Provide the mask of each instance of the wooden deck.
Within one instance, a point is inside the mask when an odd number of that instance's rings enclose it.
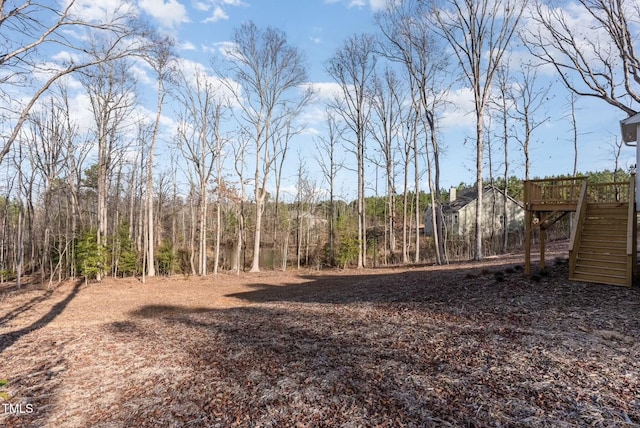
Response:
[[[540,228],[540,257],[541,269],[545,269],[545,230],[565,215],[571,212],[576,213],[570,240],[570,279],[620,285],[630,286],[637,272],[637,216],[635,208],[635,174],[629,182],[603,183],[588,183],[586,177],[561,179],[533,180],[524,182],[525,198],[525,270],[529,275],[531,271],[530,257],[533,228]]]

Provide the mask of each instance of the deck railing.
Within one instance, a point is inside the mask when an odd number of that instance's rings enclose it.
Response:
[[[584,176],[575,178],[530,180],[525,182],[525,203],[527,207],[536,206],[573,205],[577,206],[583,184],[587,180]],[[624,182],[596,183],[589,183],[587,190],[587,202],[592,203],[625,203],[629,201],[629,181]]]
[[[626,182],[595,183],[589,184],[587,192],[588,202],[593,203],[627,203],[629,200],[629,189],[630,184],[629,181]]]
[[[576,178],[552,179],[529,180],[525,182],[525,203],[527,207],[534,205],[558,205],[577,204],[578,202],[582,185],[586,178],[582,177]]]

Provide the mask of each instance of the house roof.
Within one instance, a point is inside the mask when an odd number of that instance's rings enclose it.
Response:
[[[443,203],[442,207],[443,213],[448,213],[457,212],[470,203],[476,201],[477,197],[477,187],[471,187],[463,189],[457,191],[456,200],[451,202],[447,202]],[[487,186],[483,189],[485,193],[496,191],[500,192],[502,194],[501,190],[496,188],[493,186]],[[513,202],[521,206],[522,204],[518,201],[511,197],[512,196],[507,195],[508,198]]]
[[[442,208],[445,213],[458,211],[468,204],[476,200],[478,195],[476,186],[471,188],[467,188],[456,191],[456,199],[451,202],[447,202],[443,204]]]

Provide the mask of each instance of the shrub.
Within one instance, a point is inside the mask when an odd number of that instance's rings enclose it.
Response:
[[[155,255],[159,273],[163,275],[168,275],[173,274],[175,270],[176,260],[176,255],[173,249],[172,242],[166,239],[158,249]]]
[[[98,274],[103,272],[105,263],[104,260],[104,246],[99,246],[97,243],[97,239],[95,230],[90,230],[82,233],[80,239],[78,240],[76,252],[78,272],[85,277],[85,281],[96,278]]]

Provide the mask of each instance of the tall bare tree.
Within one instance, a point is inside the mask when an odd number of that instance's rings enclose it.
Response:
[[[502,59],[510,44],[511,40],[524,11],[526,1],[506,0],[442,0],[433,10],[433,18],[439,32],[448,42],[457,58],[464,77],[473,92],[476,128],[476,180],[477,192],[475,222],[475,259],[480,261],[483,257],[482,239],[483,235],[482,209],[483,205],[483,186],[484,120],[485,110],[495,74],[501,64]]]
[[[395,169],[396,163],[395,152],[400,131],[405,92],[400,79],[390,67],[384,69],[383,76],[374,79],[372,95],[372,107],[375,114],[375,119],[371,121],[371,134],[378,143],[386,178],[387,216],[385,224],[386,236],[388,236],[387,248],[392,262],[395,262],[396,252],[395,221]]]
[[[636,23],[639,11],[637,3],[629,0],[577,0],[588,19],[583,15],[578,19],[565,9],[558,7],[552,2],[536,1],[531,16],[534,25],[526,26],[531,30],[524,33],[523,37],[530,51],[545,64],[551,65],[557,71],[557,75],[568,89],[577,95],[600,99],[624,112],[630,116],[638,112],[640,104],[640,58],[636,52],[638,41],[633,27]]]
[[[215,84],[211,77],[197,71],[194,76],[183,76],[179,79],[183,82],[177,94],[182,111],[179,118],[178,141],[183,154],[195,176],[193,185],[198,195],[198,274],[204,277],[207,273],[207,221],[208,201],[207,188],[216,164],[216,160],[220,154],[221,122],[227,108],[226,100],[218,98],[219,85]]]
[[[238,179],[240,190],[240,194],[238,200],[236,213],[237,217],[237,232],[235,254],[235,262],[236,274],[239,275],[241,268],[244,269],[244,262],[242,256],[242,252],[245,245],[245,200],[246,196],[245,187],[245,157],[247,148],[249,141],[243,132],[240,132],[236,139],[233,146],[234,160],[234,166]]]
[[[506,254],[508,247],[508,235],[509,213],[507,208],[508,200],[509,164],[509,150],[510,124],[509,111],[512,106],[511,80],[508,65],[504,64],[498,70],[496,74],[496,86],[495,91],[491,98],[491,102],[496,112],[500,128],[498,134],[502,141],[503,153],[503,172],[504,188],[502,194],[503,231],[502,252]]]
[[[81,77],[81,81],[89,97],[95,125],[95,133],[98,154],[97,165],[97,233],[96,240],[99,250],[106,245],[108,226],[107,202],[109,189],[109,175],[112,171],[113,164],[118,150],[123,129],[127,124],[127,118],[131,116],[131,112],[135,105],[135,83],[128,71],[130,65],[127,60],[100,62],[93,67],[84,71]],[[102,277],[104,266],[98,268],[97,277],[98,281]],[[95,51],[102,51],[98,46]]]
[[[232,47],[225,52],[229,60],[229,74],[235,81],[228,79],[223,80],[235,96],[237,104],[241,111],[241,117],[244,127],[253,140],[255,151],[254,193],[256,205],[254,242],[251,272],[260,271],[260,249],[262,218],[268,183],[274,162],[278,155],[277,144],[279,140],[276,136],[285,130],[287,125],[291,124],[311,98],[313,93],[310,87],[302,88],[307,81],[307,66],[305,58],[301,51],[288,43],[285,33],[275,28],[260,29],[252,21],[244,24],[234,32]]]
[[[335,115],[330,109],[326,109],[327,135],[319,137],[316,140],[318,155],[316,159],[323,173],[324,178],[327,182],[329,189],[329,220],[328,224],[329,232],[329,264],[335,267],[335,243],[336,239],[335,228],[335,182],[337,174],[344,166],[343,160],[339,156],[337,151],[339,147],[338,145],[344,130],[341,124],[337,122]]]
[[[377,44],[375,37],[368,34],[360,34],[349,37],[330,59],[327,65],[327,70],[341,88],[341,95],[333,103],[332,109],[340,115],[351,132],[355,140],[351,140],[355,150],[357,166],[357,187],[358,199],[357,203],[359,251],[357,265],[359,269],[366,266],[366,251],[367,245],[365,207],[365,144],[370,113],[369,88],[375,72]]]
[[[152,43],[148,51],[144,57],[153,70],[156,76],[157,84],[156,92],[157,96],[156,112],[147,160],[148,160],[147,173],[147,214],[148,232],[146,237],[147,259],[147,276],[151,277],[155,276],[155,253],[154,248],[155,240],[154,213],[153,166],[156,144],[159,132],[161,116],[165,98],[167,94],[166,84],[172,82],[176,66],[174,48],[175,41],[168,37],[161,38],[156,36],[152,38]]]
[[[446,262],[442,208],[440,201],[440,162],[441,146],[438,136],[438,112],[448,91],[448,84],[444,83],[448,76],[448,57],[444,54],[441,44],[433,32],[432,26],[427,17],[427,8],[421,0],[402,0],[388,3],[386,10],[376,15],[376,21],[384,36],[383,51],[387,58],[402,65],[407,77],[413,109],[417,109],[420,113],[419,117],[428,132],[424,134],[427,159],[427,171],[430,194],[436,258],[438,264]]]
[[[515,81],[510,87],[512,106],[509,114],[511,118],[515,120],[519,129],[514,135],[523,150],[525,171],[525,180],[528,180],[530,176],[530,146],[533,132],[550,119],[545,113],[544,110],[549,100],[550,85],[540,81],[537,67],[529,63],[523,63],[514,77]]]
[[[24,0],[16,2],[0,1],[0,29],[3,47],[0,57],[1,82],[0,97],[6,101],[3,108],[12,119],[12,126],[8,135],[3,135],[0,140],[0,164],[9,151],[11,146],[15,141],[32,108],[56,81],[69,74],[109,61],[123,58],[142,48],[141,39],[137,37],[132,25],[135,9],[125,2],[105,12],[99,19],[86,18],[79,1],[53,2]],[[67,59],[43,61],[43,55],[50,49],[57,51],[63,50],[68,53]],[[87,54],[91,49],[86,46],[87,41],[97,39],[109,40],[108,44],[98,52]],[[38,75],[47,77],[41,80],[35,79]],[[18,102],[25,95],[25,102]]]

